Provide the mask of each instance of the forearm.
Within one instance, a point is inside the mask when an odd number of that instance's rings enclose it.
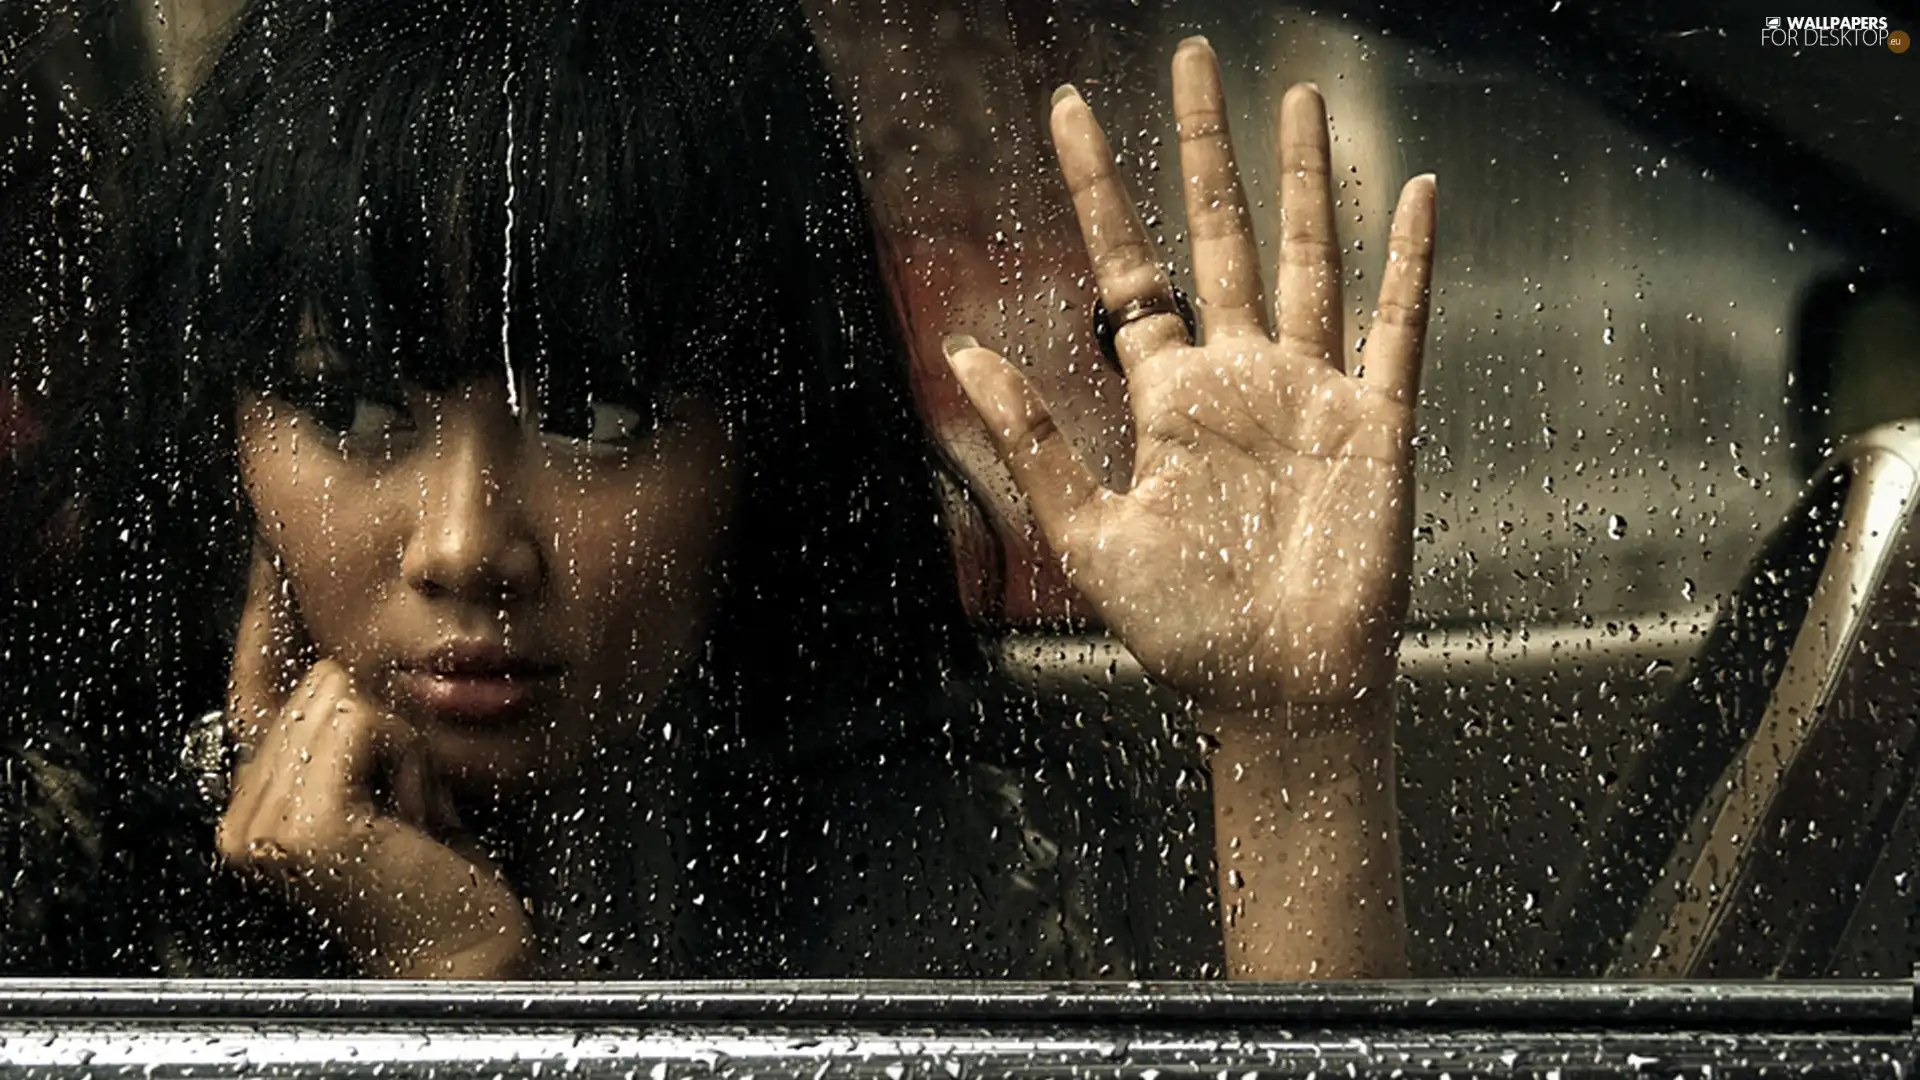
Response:
[[[1382,692],[1352,703],[1281,706],[1239,713],[1201,713],[1200,724],[1220,744],[1211,759],[1224,945],[1230,979],[1326,979],[1398,976],[1406,970],[1406,926],[1402,900],[1394,763],[1392,694]]]

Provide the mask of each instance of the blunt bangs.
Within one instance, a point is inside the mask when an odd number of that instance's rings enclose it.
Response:
[[[192,160],[207,197],[181,225],[206,260],[183,280],[198,353],[237,384],[272,387],[315,322],[364,377],[444,387],[472,375],[512,369],[535,383],[583,378],[640,387],[716,378],[732,386],[738,372],[721,372],[752,306],[715,300],[752,293],[758,229],[721,174],[754,136],[721,102],[672,87],[697,57],[639,5],[536,3],[513,4],[506,18],[462,18],[463,5],[281,4],[250,27],[281,42],[272,68],[225,84],[191,121],[219,131]],[[350,20],[325,11],[358,6]]]
[[[298,362],[300,338],[317,327],[362,384],[399,379],[434,389],[510,366],[536,395],[609,381],[636,397],[667,387],[697,389],[722,408],[745,483],[717,625],[690,677],[701,684],[703,728],[753,742],[756,754],[839,755],[877,739],[941,739],[936,729],[901,723],[955,674],[985,670],[959,606],[930,471],[936,459],[913,408],[907,356],[846,129],[800,7],[786,0],[253,0],[190,113],[157,200],[154,324],[168,355],[149,408],[193,482],[180,485],[199,536],[246,536],[232,417],[237,388],[272,389]],[[218,660],[231,643],[231,620],[219,620],[196,647]],[[217,548],[175,529],[186,562]]]

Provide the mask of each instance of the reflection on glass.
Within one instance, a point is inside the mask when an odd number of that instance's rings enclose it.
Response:
[[[162,120],[127,217],[127,415],[84,415],[43,453],[111,456],[115,470],[74,485],[77,541],[139,586],[101,599],[108,632],[71,649],[87,666],[34,672],[25,695],[48,718],[62,700],[114,711],[69,728],[70,750],[29,764],[19,800],[100,870],[149,881],[105,928],[123,970],[442,977],[815,975],[1132,976],[1157,972],[1326,977],[1394,973],[1406,963],[1392,764],[1394,651],[1407,602],[1413,405],[1426,324],[1435,185],[1425,176],[1405,186],[1379,289],[1381,315],[1363,354],[1344,337],[1324,101],[1303,84],[1281,103],[1289,236],[1272,305],[1227,129],[1219,66],[1205,38],[1183,42],[1172,68],[1197,275],[1190,304],[1173,289],[1088,102],[1069,84],[1053,95],[1052,139],[1135,410],[1137,459],[1118,489],[1087,469],[1014,363],[962,331],[942,349],[1079,598],[1176,701],[1178,740],[1206,740],[1216,830],[1177,864],[1154,852],[1151,795],[1128,757],[1035,729],[1051,722],[995,671],[956,597],[924,433],[856,165],[801,11],[781,5],[666,11],[626,5],[261,2],[244,12],[197,89]],[[1187,931],[1166,942],[1137,939],[1129,909],[1164,895],[1171,876]],[[63,917],[106,900],[104,881],[66,897],[35,882],[23,898]],[[40,964],[71,965],[49,933]],[[168,772],[170,741],[193,760]]]
[[[1714,666],[1731,639],[1792,643],[1818,560],[1774,566],[1805,522],[1773,536],[1806,467],[1782,332],[1804,287],[1852,250],[1783,210],[1763,174],[1723,176],[1730,127],[1677,144],[1595,85],[1543,77],[1499,12],[1326,14],[1281,4],[1049,5],[833,0],[738,5],[325,0],[90,5],[34,0],[5,15],[38,50],[8,116],[0,415],[5,511],[3,973],[596,977],[911,976],[1147,978],[1621,972],[1655,872],[1674,859],[1705,786],[1753,732],[1699,703],[1774,701],[1780,658]],[[1632,62],[1688,64],[1710,89],[1716,60],[1671,41]],[[1798,503],[1828,529],[1839,505],[1818,492]],[[1853,395],[1846,415],[1888,420],[1890,404]],[[1438,246],[1432,168],[1450,184]]]

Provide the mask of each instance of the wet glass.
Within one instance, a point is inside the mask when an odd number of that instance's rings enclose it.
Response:
[[[425,2],[417,25],[361,5],[281,2],[227,43],[234,4],[9,6],[0,411],[6,514],[5,679],[8,974],[1082,978],[1897,975],[1910,970],[1914,796],[1908,531],[1915,148],[1896,138],[1908,63],[1891,21],[1774,42],[1764,18],[1673,6],[1325,10],[1286,4],[819,0],[662,22],[652,47],[566,42],[503,16],[497,73],[433,67],[452,93],[373,46],[342,50],[358,81],[294,35],[340,20],[435,45],[449,9]],[[1302,82],[1324,102],[1339,280],[1319,321],[1365,384],[1403,184],[1434,173],[1439,211],[1406,506],[1410,596],[1392,675],[1358,699],[1391,710],[1380,746],[1341,758],[1302,734],[1237,758],[1216,686],[1248,663],[1238,652],[1183,684],[1144,632],[1207,605],[1207,570],[1129,624],[1143,571],[1075,581],[951,360],[960,333],[1025,377],[1085,476],[1122,496],[1139,480],[1141,362],[1095,332],[1099,278],[1054,146],[1064,83],[1092,110],[1158,264],[1206,333],[1220,310],[1196,272],[1169,66],[1196,33],[1215,57],[1260,270],[1283,295],[1281,102]],[[1263,969],[1235,925],[1320,933],[1312,887],[1366,865],[1346,927],[1387,909],[1406,947],[1383,969],[1331,956]],[[793,93],[731,89],[757,20],[818,43]],[[1319,817],[1381,846],[1288,849],[1300,879],[1263,878],[1272,823]],[[539,55],[636,66],[632,101],[588,87],[579,106]],[[1253,759],[1292,762],[1291,781],[1257,788],[1259,828],[1217,812]],[[657,167],[608,152],[608,116],[646,130]],[[1233,565],[1229,551],[1191,541],[1143,566]],[[656,115],[639,88],[681,79],[701,92]],[[351,763],[352,784],[301,779],[315,759]],[[326,860],[302,856],[315,817],[330,825]],[[825,115],[845,150],[794,133]],[[219,107],[191,96],[205,78],[236,96]],[[660,175],[641,195],[605,190],[615,179]],[[1305,523],[1371,519],[1356,501]]]

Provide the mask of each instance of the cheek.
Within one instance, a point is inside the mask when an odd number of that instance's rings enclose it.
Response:
[[[674,662],[699,643],[711,618],[735,502],[734,479],[724,464],[703,460],[629,471],[625,476],[592,479],[553,496],[549,510],[554,600],[568,610],[562,622],[577,632],[600,680],[627,681]]]
[[[304,447],[297,426],[270,419],[263,409],[242,413],[239,450],[242,481],[259,540],[281,560],[308,633],[322,650],[343,655],[350,643],[367,640],[366,624],[375,608],[367,601],[384,587],[396,549],[381,486],[338,458],[315,447]]]

